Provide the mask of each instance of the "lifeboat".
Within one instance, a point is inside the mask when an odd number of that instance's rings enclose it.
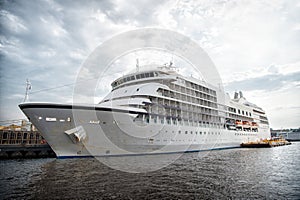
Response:
[[[250,128],[251,125],[249,121],[243,121],[242,123],[244,128]]]
[[[252,127],[254,128],[258,128],[258,124],[256,122],[252,122]]]
[[[242,127],[243,123],[242,125],[242,121],[238,120],[236,120],[235,125],[236,123],[236,127]]]

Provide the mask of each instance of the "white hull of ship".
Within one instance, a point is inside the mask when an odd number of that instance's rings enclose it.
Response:
[[[230,130],[222,128],[203,127],[194,125],[168,124],[154,123],[152,118],[149,123],[145,122],[133,122],[131,116],[128,112],[110,111],[101,109],[95,110],[83,108],[78,108],[72,109],[69,107],[59,106],[55,107],[55,103],[50,106],[34,107],[27,106],[21,109],[41,133],[56,154],[57,158],[80,157],[105,156],[138,155],[202,151],[218,149],[235,148],[239,147],[241,143],[248,142],[270,137],[270,133],[267,127],[259,127],[258,132]],[[83,127],[85,134],[85,138],[78,142],[74,142],[65,132],[76,127]]]

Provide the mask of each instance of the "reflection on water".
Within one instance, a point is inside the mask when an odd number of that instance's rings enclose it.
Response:
[[[258,198],[263,199],[267,198],[274,199],[299,199],[300,195],[300,143],[293,143],[292,145],[273,148],[257,149],[236,149],[206,152],[204,157],[195,153],[185,154],[173,163],[164,168],[157,171],[145,173],[127,173],[112,169],[101,163],[96,159],[64,159],[60,160],[54,159],[10,160],[1,161],[1,175],[0,199],[17,198],[23,199],[76,198],[121,199],[212,199],[218,198],[251,199]],[[168,159],[168,155],[156,155],[161,159]],[[123,161],[126,162],[126,157],[122,157]]]

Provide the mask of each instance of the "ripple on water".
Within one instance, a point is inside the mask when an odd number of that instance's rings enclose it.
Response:
[[[1,161],[1,175],[0,199],[33,199],[69,198],[126,199],[255,199],[274,199],[299,199],[300,195],[300,143],[293,143],[293,145],[281,147],[262,149],[236,149],[206,152],[204,156],[197,153],[185,154],[179,159],[170,165],[160,170],[146,173],[127,173],[112,169],[94,159],[41,159],[5,160]],[[167,159],[166,155],[158,155],[162,159]]]

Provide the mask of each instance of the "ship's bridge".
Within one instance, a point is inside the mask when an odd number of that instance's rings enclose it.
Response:
[[[115,89],[121,85],[124,85],[124,83],[133,82],[137,81],[137,80],[153,78],[157,77],[161,78],[169,75],[175,75],[177,74],[176,67],[168,66],[163,66],[159,67],[156,67],[159,69],[155,70],[151,70],[138,72],[126,75],[112,82],[111,86]]]
[[[159,76],[159,72],[155,71],[147,71],[149,72],[144,72],[131,74],[124,76],[114,81],[111,85],[113,88],[117,87],[122,84],[128,82],[137,80],[151,77],[157,77]]]

